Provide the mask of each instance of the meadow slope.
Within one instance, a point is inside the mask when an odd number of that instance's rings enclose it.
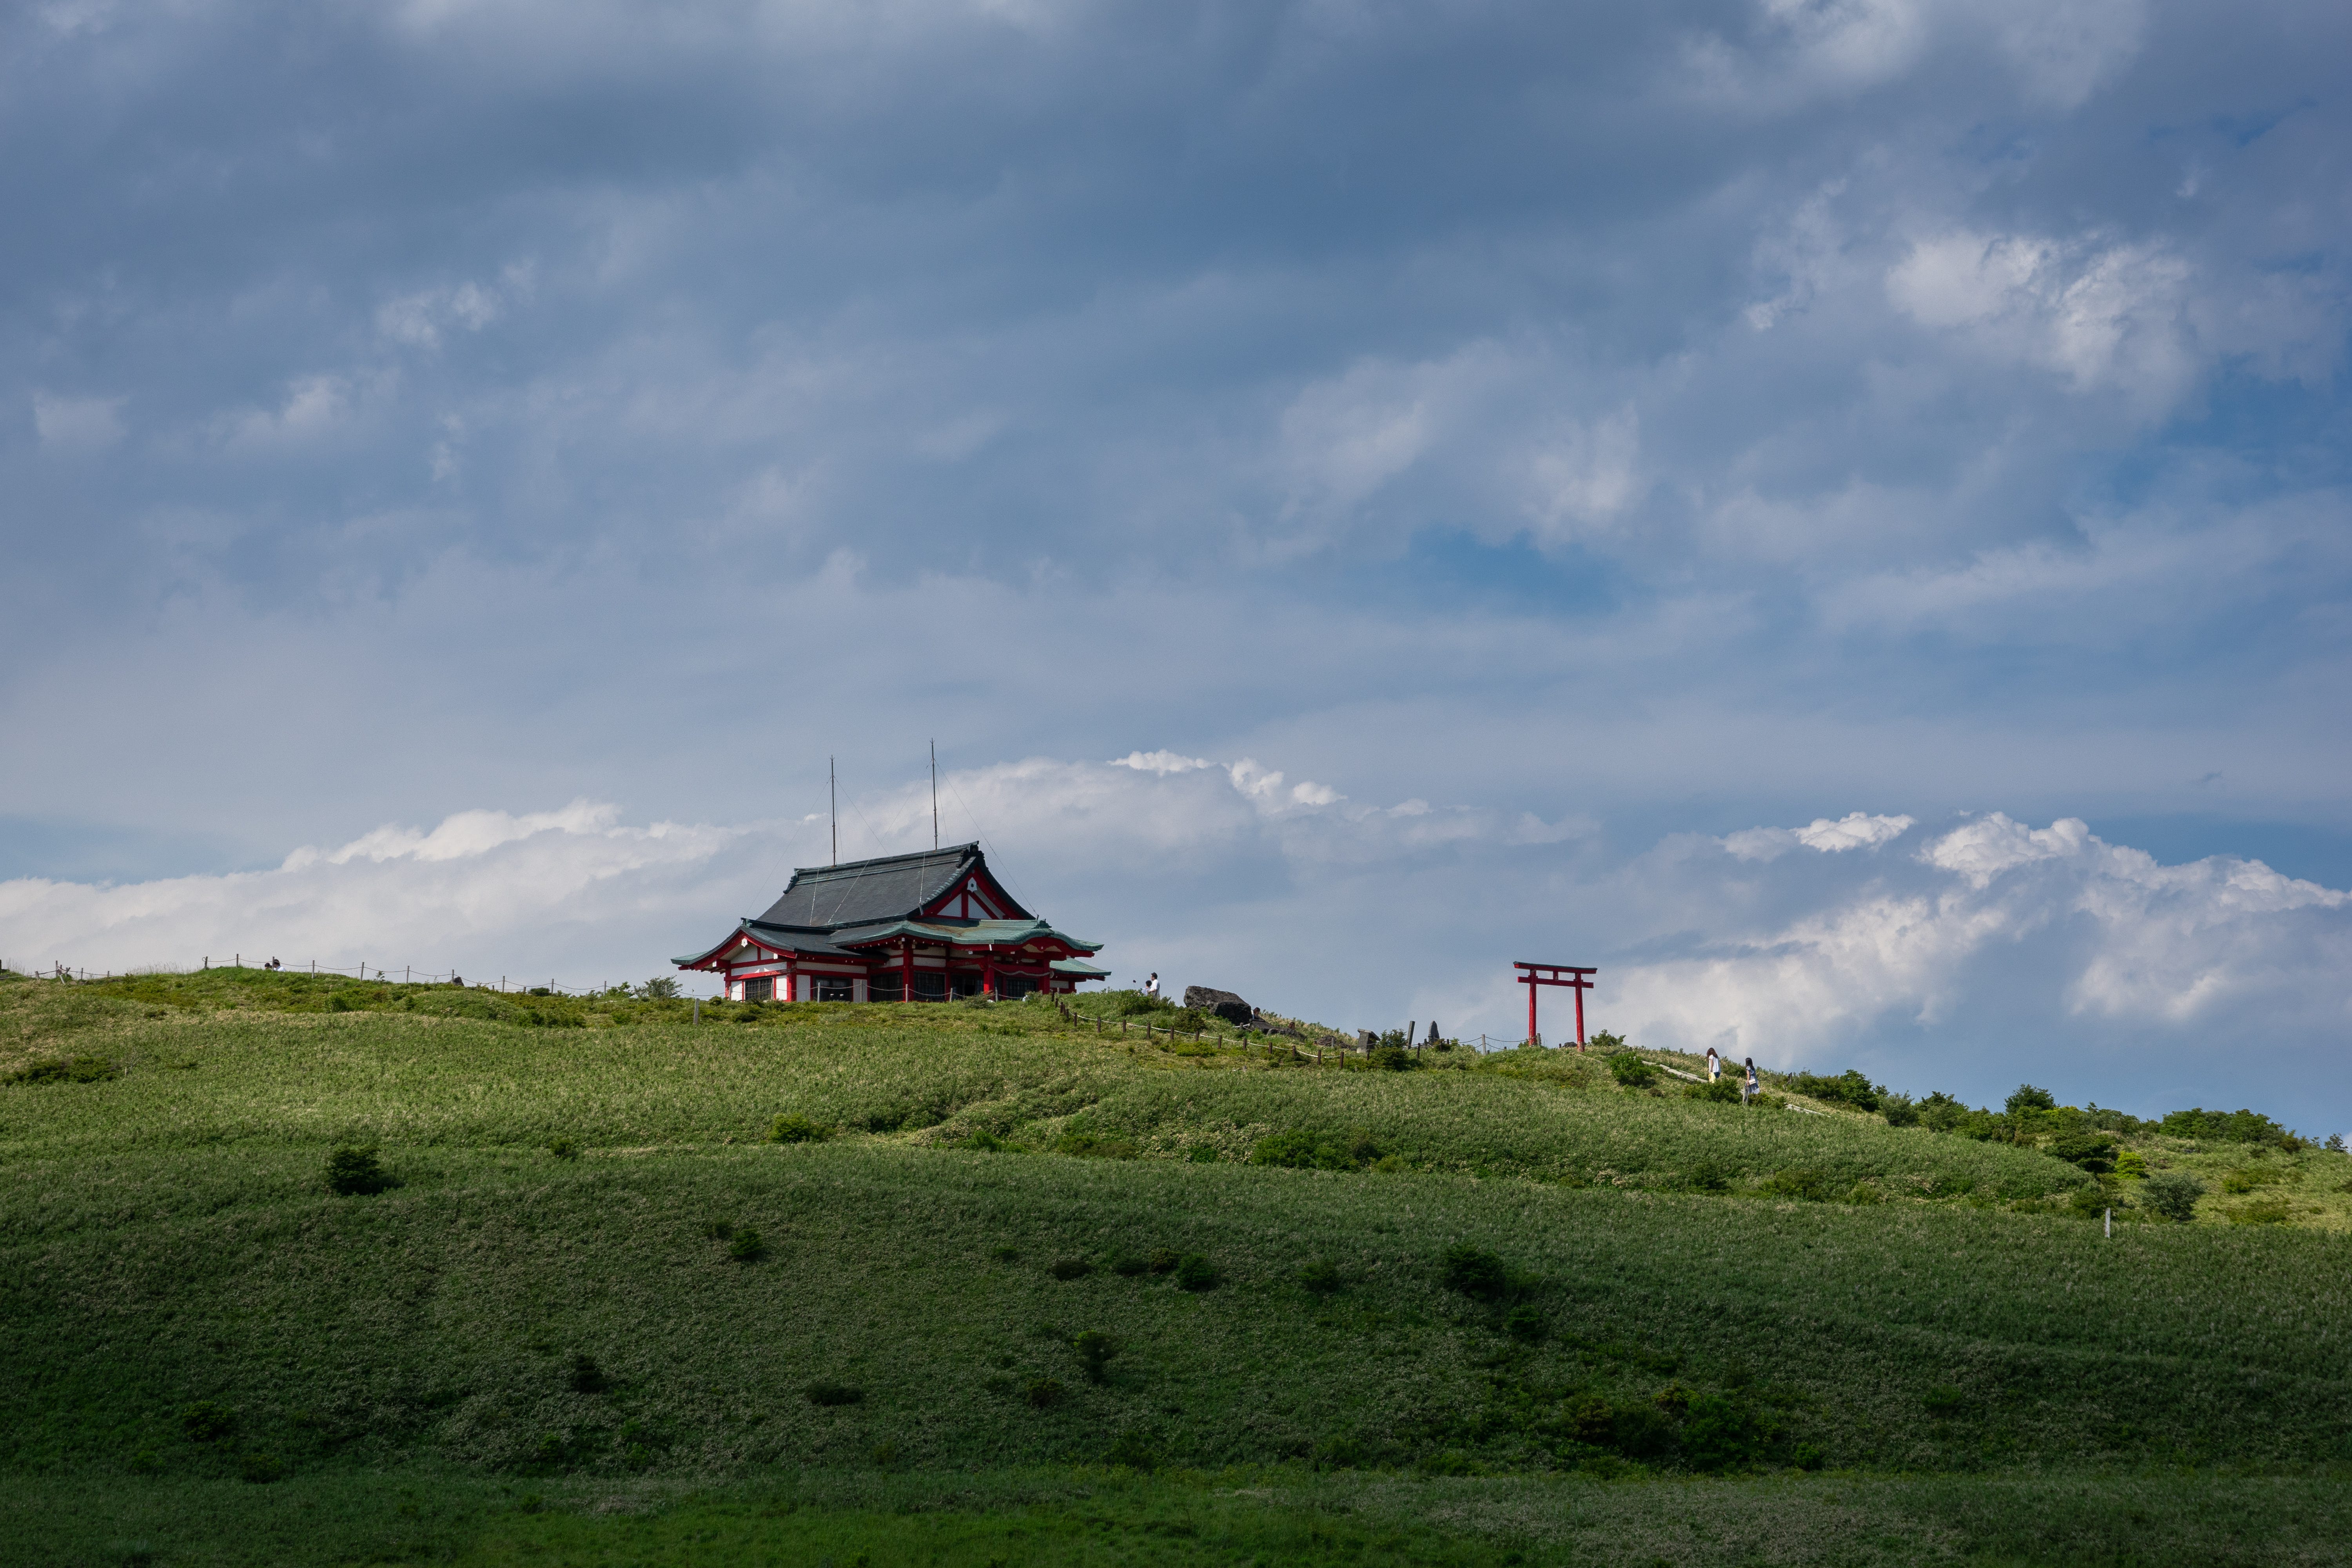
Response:
[[[284,1510],[323,1510],[310,1561],[561,1552],[579,1561],[751,1561],[836,1542],[889,1561],[989,1562],[1022,1529],[1038,1561],[2252,1561],[2239,1520],[2270,1518],[2277,1561],[2331,1561],[2352,1443],[2352,1237],[2319,1226],[2126,1223],[2111,1238],[2070,1199],[2102,1190],[2047,1152],[1834,1115],[1714,1105],[1621,1087],[1590,1059],[1538,1052],[1411,1071],[1340,1070],[1230,1039],[1146,1039],[1039,1005],[730,1009],[582,1004],[244,975],[88,986],[0,983],[0,1348],[1,1452],[24,1561],[285,1561]],[[372,1144],[389,1185],[356,1195],[329,1190],[328,1153]],[[1836,1486],[1881,1545],[1787,1522],[1832,1507]],[[1778,1526],[1711,1531],[1693,1485]],[[2044,1551],[2013,1500],[2064,1494]],[[953,1540],[887,1522],[918,1492]],[[2303,1152],[2312,1188],[2351,1173],[2342,1154]],[[1118,1525],[1066,1534],[1087,1507]]]

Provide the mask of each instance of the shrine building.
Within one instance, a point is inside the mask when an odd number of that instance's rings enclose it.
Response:
[[[891,1002],[981,995],[1017,998],[1035,992],[1067,993],[1108,973],[1087,962],[1101,946],[1062,933],[1019,906],[991,874],[979,846],[969,844],[941,849],[796,870],[778,900],[760,917],[743,919],[727,937],[707,952],[674,960],[678,968],[719,973],[730,1000]]]

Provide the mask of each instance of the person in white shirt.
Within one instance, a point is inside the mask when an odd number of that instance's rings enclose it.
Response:
[[[1706,1060],[1708,1081],[1713,1082],[1719,1079],[1721,1069],[1720,1058],[1716,1048],[1711,1046],[1706,1052]]]
[[[1156,998],[1160,994],[1158,974],[1152,972],[1142,988],[1147,996]]]

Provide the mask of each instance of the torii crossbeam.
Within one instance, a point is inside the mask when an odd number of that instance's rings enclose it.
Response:
[[[1538,1027],[1538,988],[1546,985],[1570,987],[1575,993],[1577,1047],[1581,1051],[1585,1046],[1584,993],[1594,985],[1589,977],[1596,973],[1598,968],[1530,963],[1515,961],[1514,967],[1522,972],[1517,982],[1528,986],[1528,1040],[1533,1045],[1540,1042]]]

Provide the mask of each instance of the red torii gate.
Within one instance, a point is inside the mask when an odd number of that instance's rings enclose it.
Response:
[[[1529,963],[1514,961],[1514,968],[1525,972],[1517,977],[1517,982],[1528,987],[1528,1038],[1531,1044],[1540,1041],[1538,1027],[1538,986],[1549,985],[1571,988],[1575,993],[1577,1045],[1580,1051],[1585,1046],[1584,993],[1594,984],[1588,977],[1597,973],[1597,968]]]

